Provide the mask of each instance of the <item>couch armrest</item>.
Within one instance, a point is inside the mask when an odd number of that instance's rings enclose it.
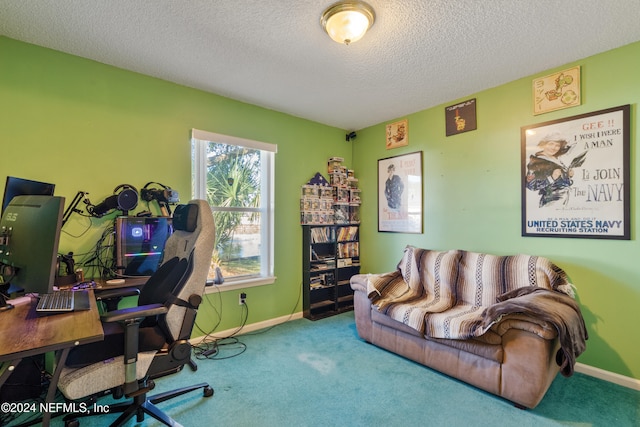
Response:
[[[366,294],[367,293],[367,289],[368,275],[366,274],[359,274],[352,276],[350,280],[350,285],[353,291],[361,291],[365,293]]]
[[[502,336],[511,329],[516,329],[530,332],[544,339],[551,340],[555,339],[558,335],[557,329],[549,322],[525,315],[521,314],[509,314],[511,315],[506,315],[500,320],[491,326],[490,330]]]

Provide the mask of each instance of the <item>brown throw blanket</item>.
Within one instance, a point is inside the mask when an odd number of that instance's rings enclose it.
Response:
[[[570,297],[561,293],[547,289],[531,286],[513,290],[498,297],[499,302],[487,308],[482,315],[483,319],[480,328],[485,331],[493,324],[499,321],[504,315],[516,313],[526,314],[551,323],[556,327],[561,347],[556,356],[556,361],[560,368],[560,372],[567,377],[573,375],[576,358],[585,350],[588,335],[581,311],[576,301]]]

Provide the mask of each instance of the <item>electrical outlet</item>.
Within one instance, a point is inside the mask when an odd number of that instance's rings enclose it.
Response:
[[[247,294],[243,292],[239,294],[239,305],[244,305],[246,301],[247,295]]]

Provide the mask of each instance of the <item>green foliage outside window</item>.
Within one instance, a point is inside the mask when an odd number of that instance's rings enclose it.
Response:
[[[254,210],[260,208],[261,162],[261,151],[233,145],[210,142],[207,146],[207,163],[206,194],[207,200],[214,210],[214,217],[216,225],[216,250],[214,254],[214,260],[221,268],[225,277],[229,277],[260,273],[260,262],[252,257],[243,257],[236,239],[241,234],[259,233],[260,221],[260,214]]]

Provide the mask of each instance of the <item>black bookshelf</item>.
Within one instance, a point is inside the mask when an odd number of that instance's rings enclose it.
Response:
[[[353,292],[350,286],[350,278],[360,272],[359,225],[346,224],[342,225],[303,225],[303,309],[305,318],[316,319],[333,315],[353,309]]]

